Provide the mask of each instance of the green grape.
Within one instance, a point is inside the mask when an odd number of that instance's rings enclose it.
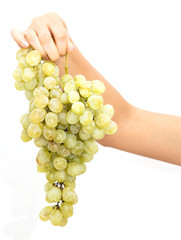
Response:
[[[64,217],[67,218],[71,217],[73,214],[73,206],[70,204],[66,202],[62,202],[61,205],[60,209]]]
[[[45,207],[40,211],[39,215],[40,219],[44,221],[48,221],[50,219],[50,215],[53,210],[53,208],[49,206],[46,207]]]
[[[64,93],[60,90],[62,89],[57,88],[54,88],[50,90],[50,98],[56,98],[60,99],[62,94]]]
[[[53,63],[47,61],[43,63],[42,66],[42,70],[45,75],[49,76],[53,76],[55,73],[55,67]]]
[[[46,147],[48,143],[48,142],[43,136],[42,134],[40,137],[34,139],[34,143],[37,147],[41,148],[42,147]]]
[[[49,92],[47,88],[40,86],[36,86],[38,87],[34,89],[33,93],[34,97],[38,96],[39,95],[47,95],[45,96],[49,97]]]
[[[20,137],[23,142],[27,142],[31,141],[32,138],[28,135],[26,130],[24,128],[21,133]]]
[[[93,92],[100,94],[104,93],[105,89],[105,87],[104,83],[98,80],[94,80],[93,82],[92,80],[92,88]]]
[[[84,140],[89,140],[91,137],[92,136],[88,133],[86,133],[81,129],[79,132],[79,137],[82,139],[80,140],[86,141]]]
[[[25,114],[23,115],[22,115],[20,119],[20,123],[21,123],[24,129],[27,129],[30,124],[31,123],[29,118],[29,114]]]
[[[60,145],[57,151],[58,155],[64,158],[65,158],[66,156],[67,158],[70,153],[70,149],[63,145]]]
[[[74,91],[70,91],[68,94],[68,100],[70,103],[74,103],[78,101],[80,98],[80,96],[78,92]]]
[[[50,215],[50,220],[53,225],[58,226],[65,226],[67,222],[66,221],[64,217],[63,216],[63,215],[60,210],[55,208],[55,210],[54,208]]]
[[[58,144],[53,141],[49,142],[51,141],[49,141],[47,146],[48,150],[52,152],[52,153],[57,152],[59,146],[58,145]]]
[[[58,157],[54,159],[53,162],[54,167],[58,170],[63,170],[67,167],[67,163],[66,159],[59,157]]]
[[[93,95],[89,97],[87,101],[88,104],[91,109],[96,110],[100,109],[103,104],[103,98],[102,100],[101,96]]]
[[[54,172],[54,179],[59,182],[64,182],[66,180],[67,174],[65,170],[58,170]]]
[[[37,138],[42,134],[43,130],[43,124],[39,123],[31,123],[28,128],[27,131],[28,135],[32,138]]]
[[[80,95],[85,98],[87,98],[92,95],[90,94],[92,93],[90,89],[85,87],[81,87],[79,90]]]
[[[49,102],[49,98],[45,95],[37,95],[39,96],[35,96],[34,101],[35,106],[39,108],[45,108],[48,104]]]
[[[97,115],[96,114],[95,121],[96,125],[100,128],[104,128],[108,127],[111,121],[111,118],[105,113],[101,113]]]
[[[63,111],[57,114],[58,118],[58,122],[64,125],[68,124],[67,119],[66,121],[66,116],[67,112],[65,110],[61,110]]]
[[[91,123],[93,119],[93,116],[91,112],[87,110],[85,110],[83,114],[79,116],[81,117],[79,119],[81,124],[85,126],[86,125],[92,124]]]
[[[58,122],[58,118],[56,114],[51,112],[50,112],[46,114],[45,119],[46,125],[50,128],[55,128],[57,126]]]
[[[86,166],[84,162],[80,163],[73,162],[69,163],[68,162],[66,170],[69,175],[73,177],[75,177],[82,174],[86,171]]]
[[[76,91],[76,87],[75,84],[69,81],[69,82],[66,83],[64,87],[65,94],[66,92],[67,94],[71,92],[72,91]]]
[[[67,148],[74,148],[76,146],[77,140],[75,135],[67,133],[66,138],[64,142],[64,143]]]
[[[64,185],[67,187],[72,187],[74,189],[76,187],[76,183],[74,182],[72,182],[64,181]]]
[[[28,90],[34,90],[36,88],[37,84],[37,79],[35,78],[29,82],[25,82],[24,85],[25,89]]]
[[[104,128],[104,133],[110,135],[112,135],[116,133],[118,129],[118,128],[117,124],[113,121],[111,121],[107,128]]]
[[[43,84],[44,82],[44,86],[48,89],[52,89],[56,87],[57,83],[56,79],[52,76],[49,76],[45,78]]]
[[[37,158],[36,156],[36,161],[39,166],[44,166],[51,161],[51,155],[48,150],[44,149],[46,148],[41,148],[38,153]]]
[[[47,193],[48,197],[49,201],[50,199],[50,202],[57,202],[61,200],[61,192],[60,188],[54,187],[53,187],[47,192],[48,194]]]
[[[82,163],[81,158],[79,156],[73,155],[75,156],[70,159],[69,158],[69,162],[74,163]]]
[[[34,104],[34,98],[32,98],[29,103],[29,112],[31,113],[36,107]]]
[[[33,123],[39,123],[43,121],[44,120],[47,113],[45,109],[35,108],[30,114],[30,121]]]
[[[95,154],[98,150],[98,143],[97,145],[96,141],[92,140],[87,140],[89,141],[84,141],[85,151],[86,153],[91,154]]]
[[[58,143],[63,143],[66,138],[66,134],[63,130],[59,129],[56,130],[56,135],[54,139],[55,142]]]
[[[26,63],[30,66],[35,66],[39,64],[41,60],[41,55],[38,51],[34,50],[32,51],[30,51],[26,56]]]
[[[66,130],[67,132],[67,129],[69,125],[70,124],[63,125],[65,124],[61,124],[59,123],[56,128],[57,128],[58,131],[58,129],[62,130]]]
[[[16,55],[16,59],[19,61],[20,58],[26,56],[30,50],[30,48],[21,48],[17,51]]]
[[[94,131],[95,127],[95,123],[93,120],[89,125],[83,126],[82,127],[82,131],[85,133],[90,134]]]
[[[76,178],[77,177],[73,177],[67,174],[66,182],[67,181],[71,183],[75,182]]]
[[[54,139],[56,136],[56,129],[54,128],[49,128],[49,127],[45,125],[43,128],[43,136],[44,136],[46,140],[50,141]]]
[[[75,83],[77,87],[83,87],[86,82],[86,80],[84,76],[79,74],[80,75],[76,75],[74,78]]]
[[[78,133],[80,129],[79,123],[75,123],[77,124],[72,124],[68,126],[69,133],[74,134],[74,135]]]
[[[19,67],[17,67],[13,73],[13,78],[17,81],[22,82],[23,80],[21,77],[22,69]]]
[[[18,66],[22,69],[24,69],[28,67],[28,63],[27,65],[26,60],[24,56],[20,57],[20,58],[18,62]]]
[[[55,98],[54,98],[50,99],[50,100],[48,104],[49,109],[53,112],[56,113],[60,113],[61,112],[63,108],[63,104],[62,103],[59,99]]]
[[[84,146],[83,142],[79,141],[77,141],[75,147],[71,149],[71,153],[77,155],[81,154],[84,150]]]
[[[28,67],[24,69],[21,74],[22,79],[26,82],[28,82],[32,81],[35,77],[36,74],[34,69],[30,67]]]
[[[15,82],[15,88],[18,90],[24,90],[25,88],[25,83],[24,82],[16,81]]]
[[[46,173],[46,178],[49,182],[54,183],[55,181],[54,175],[54,171],[50,171]]]
[[[61,100],[63,104],[69,104],[68,98],[68,94],[64,92],[61,96],[60,99]]]
[[[66,115],[66,119],[69,124],[76,124],[79,120],[79,115],[76,114],[71,111],[73,110],[69,110]]]
[[[89,154],[84,152],[84,154],[83,152],[80,156],[81,161],[86,162],[90,162],[93,158],[93,154]]]
[[[44,173],[46,173],[50,171],[51,169],[49,164],[43,165],[45,166],[39,166],[37,163],[37,172]]]
[[[97,140],[103,139],[105,134],[103,129],[101,129],[97,127],[96,126],[92,134],[92,137]]]
[[[30,101],[33,97],[33,91],[31,90],[25,90],[25,97],[28,98],[26,99]]]
[[[98,113],[105,113],[107,115],[111,118],[113,117],[114,113],[114,109],[112,105],[108,104],[105,104],[107,105],[102,106]]]
[[[71,109],[74,114],[79,114],[79,115],[84,113],[85,109],[85,107],[83,103],[78,101],[76,103],[75,101],[72,105]]]
[[[68,74],[64,74],[66,75],[63,75],[60,81],[61,86],[64,90],[65,83],[69,82],[69,81],[73,80],[72,76]]]
[[[78,198],[73,188],[69,187],[65,187],[62,192],[62,196],[64,201],[69,203],[72,204],[76,204],[78,202]]]
[[[50,182],[47,182],[44,186],[45,193],[46,192],[48,192],[53,186],[54,185]]]

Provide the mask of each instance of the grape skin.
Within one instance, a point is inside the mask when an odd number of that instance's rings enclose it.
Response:
[[[105,134],[111,135],[116,133],[118,127],[116,123],[110,119],[114,116],[114,110],[113,106],[109,104],[103,105],[103,97],[100,95],[106,90],[104,85],[100,80],[87,81],[83,75],[79,74],[74,77],[68,74],[63,75],[59,80],[59,70],[55,63],[48,60],[44,61],[39,52],[30,47],[26,49],[21,49],[17,52],[16,57],[18,61],[18,66],[12,75],[15,80],[15,88],[18,90],[25,90],[25,95],[29,103],[29,113],[23,115],[20,119],[23,129],[20,137],[22,141],[27,142],[34,139],[34,144],[40,149],[36,158],[37,166],[37,171],[46,174],[47,182],[44,187],[45,193],[45,200],[49,203],[55,202],[57,205],[44,207],[40,212],[39,216],[41,220],[46,221],[50,220],[53,225],[64,227],[67,223],[67,219],[73,215],[73,205],[77,203],[78,199],[77,195],[74,190],[76,186],[76,176],[83,174],[86,170],[86,164],[92,160],[94,155],[98,150],[98,145],[95,141],[102,139]]]

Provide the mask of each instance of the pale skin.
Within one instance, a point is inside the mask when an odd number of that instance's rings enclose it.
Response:
[[[17,29],[12,29],[11,34],[13,38],[19,46],[25,48],[31,45],[42,54],[43,58],[52,60],[57,64],[60,70],[60,77],[65,73],[63,72],[65,60],[64,56],[68,51],[69,65],[69,73],[73,76],[77,74],[82,74],[89,80],[93,80],[97,79],[103,81],[107,90],[103,95],[105,103],[108,103],[113,105],[115,109],[115,114],[113,119],[118,125],[118,132],[114,135],[110,136],[106,135],[99,143],[104,146],[107,146],[147,157],[178,165],[181,165],[181,117],[147,111],[138,108],[127,102],[121,95],[83,56],[70,37],[68,31],[66,24],[56,13],[47,13],[49,14],[34,18],[28,28],[23,33]]]

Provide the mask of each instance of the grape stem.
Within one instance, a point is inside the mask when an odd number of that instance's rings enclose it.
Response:
[[[68,53],[66,53],[65,58],[65,74],[68,74]]]

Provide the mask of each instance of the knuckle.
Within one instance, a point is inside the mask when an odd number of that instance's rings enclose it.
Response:
[[[31,31],[28,31],[24,32],[25,35],[28,41],[29,41],[33,40],[33,35]]]
[[[38,24],[39,20],[39,17],[35,17],[34,19],[33,17],[32,24],[34,25]]]
[[[56,37],[58,39],[64,41],[66,41],[67,37],[67,35],[66,31],[61,31],[63,32],[57,32]]]
[[[43,33],[41,36],[41,41],[43,45],[45,45],[49,43],[51,39],[51,37],[47,34]]]

